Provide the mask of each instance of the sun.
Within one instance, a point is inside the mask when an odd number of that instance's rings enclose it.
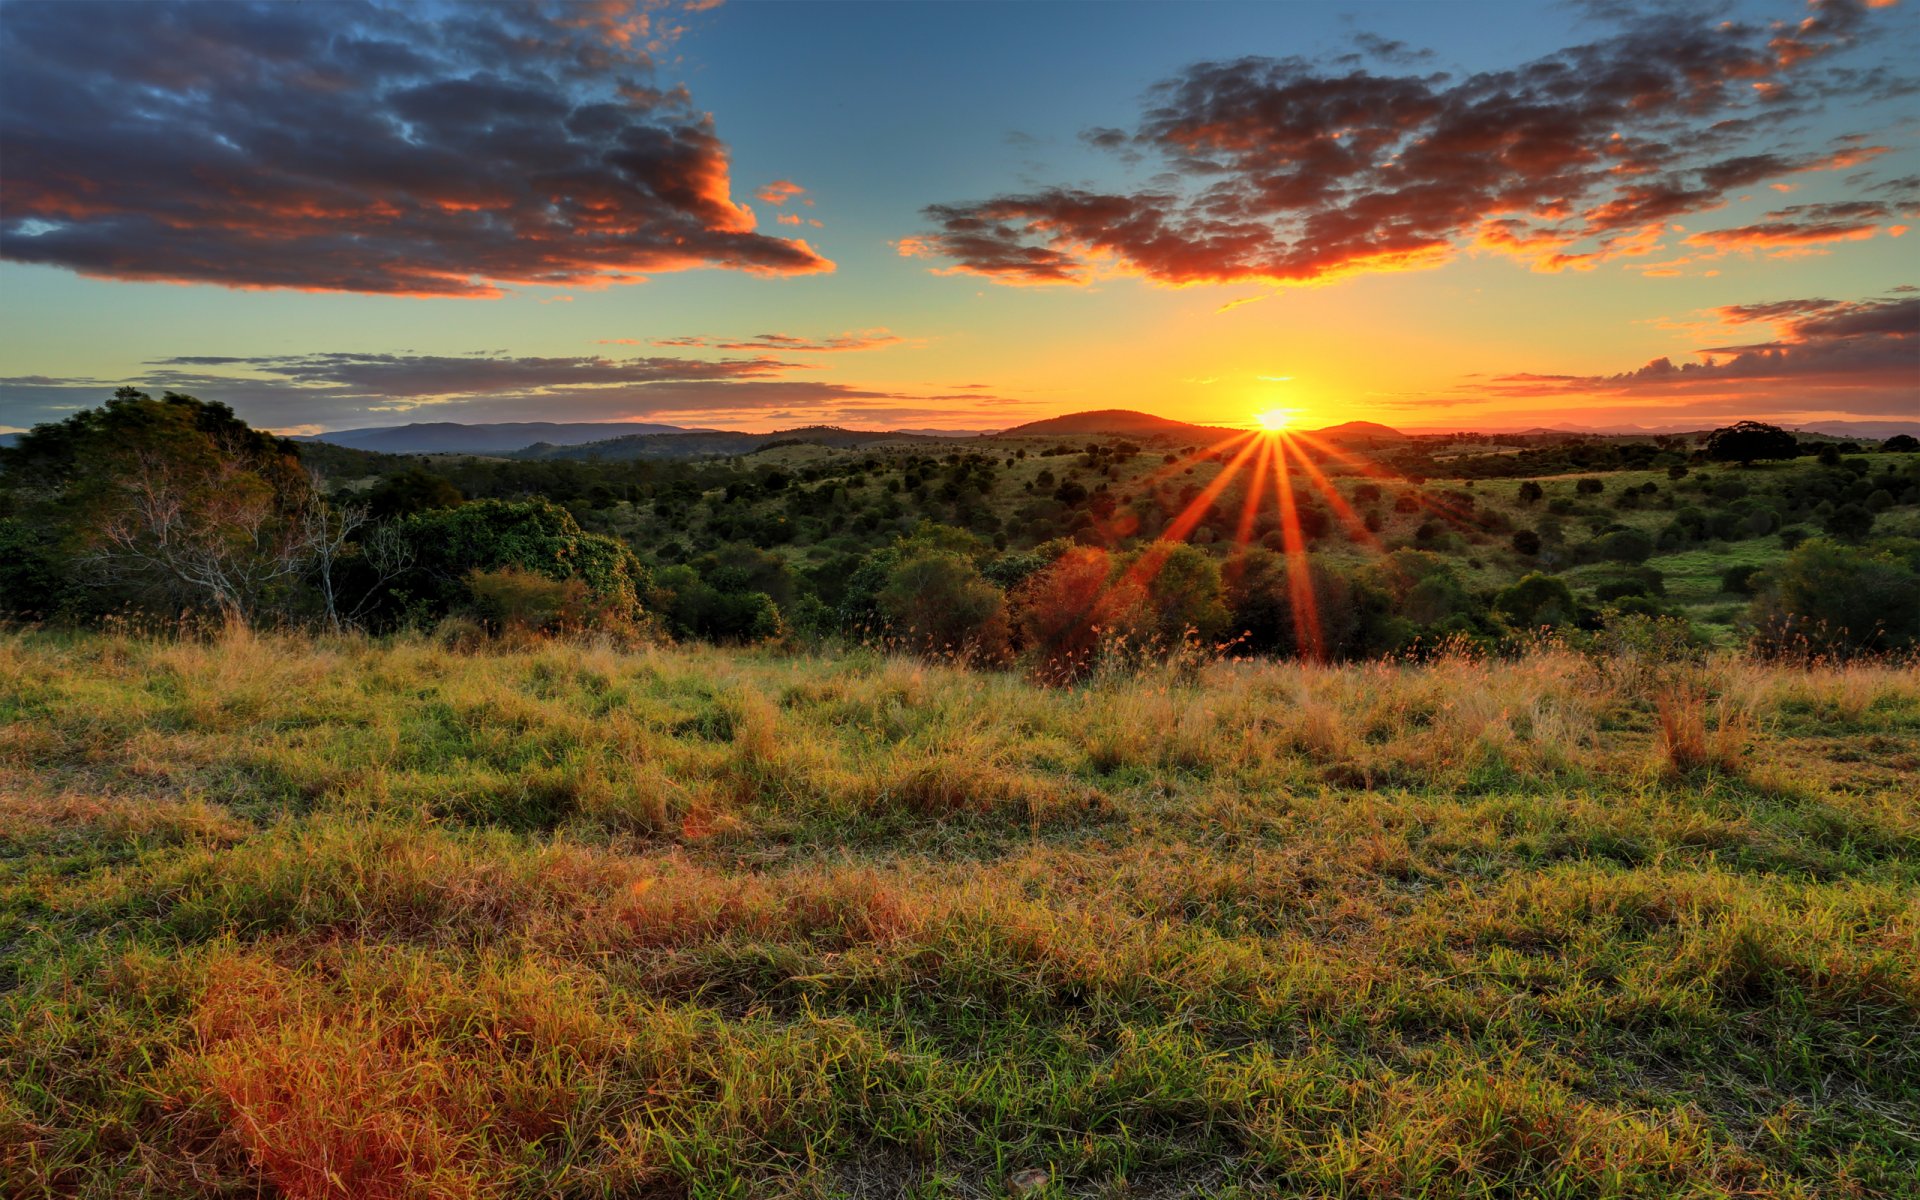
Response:
[[[1273,409],[1260,412],[1255,414],[1255,420],[1262,429],[1275,432],[1286,429],[1291,424],[1293,413],[1289,410]]]

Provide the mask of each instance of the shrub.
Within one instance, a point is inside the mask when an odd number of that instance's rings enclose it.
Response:
[[[893,567],[876,600],[891,635],[903,639],[918,653],[955,657],[967,663],[997,663],[1007,659],[1010,648],[1010,628],[1004,594],[984,577],[971,559],[956,553],[929,550],[911,555]]]
[[[1728,568],[1721,574],[1720,589],[1722,593],[1751,595],[1755,590],[1755,582],[1762,569],[1753,565],[1737,565]]]
[[[1838,507],[1823,520],[1823,530],[1833,537],[1856,542],[1864,539],[1876,523],[1874,513],[1861,505],[1849,503]]]
[[[1773,653],[1837,653],[1907,649],[1920,642],[1920,577],[1913,565],[1894,556],[1817,539],[1799,546],[1787,559],[1766,574],[1747,615],[1756,650]]]
[[[1111,555],[1098,547],[1074,546],[1060,555],[1052,564],[1032,575],[1015,597],[1016,622],[1023,643],[1033,655],[1035,676],[1045,683],[1063,684],[1077,680],[1091,670],[1103,641],[1135,632],[1143,593],[1136,580],[1115,579]]]
[[[473,570],[465,578],[469,610],[493,635],[559,632],[583,627],[590,623],[590,602],[586,586],[578,579],[556,580],[511,565],[487,571]]]
[[[612,538],[584,532],[570,513],[543,498],[521,501],[482,500],[457,507],[417,513],[401,521],[395,528],[412,550],[414,564],[393,586],[429,615],[442,615],[465,600],[468,574],[511,568],[557,580],[578,580],[596,609],[629,620],[640,613],[640,598],[649,581],[645,570],[624,544]]]
[[[1601,556],[1611,561],[1633,563],[1644,562],[1653,552],[1655,547],[1652,539],[1643,532],[1628,529],[1609,533],[1599,540],[1597,549]]]
[[[1535,571],[1495,595],[1495,608],[1519,628],[1531,628],[1569,624],[1577,616],[1577,607],[1571,592],[1563,580]]]

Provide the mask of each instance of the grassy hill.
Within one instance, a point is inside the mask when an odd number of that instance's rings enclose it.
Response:
[[[1920,1163],[1920,822],[1910,790],[1920,759],[1920,677],[1904,667],[1777,669],[1724,656],[1693,665],[1545,650],[1512,663],[1449,659],[1423,666],[1221,663],[1058,690],[858,652],[824,657],[556,643],[464,656],[415,640],[232,638],[211,644],[38,634],[0,638],[0,1190],[10,1195],[554,1196],[1816,1196],[1909,1194]]]

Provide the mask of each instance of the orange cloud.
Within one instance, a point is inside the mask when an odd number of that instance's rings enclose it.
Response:
[[[777,180],[759,189],[755,194],[757,198],[770,205],[781,206],[791,199],[804,194],[806,189],[788,180]]]

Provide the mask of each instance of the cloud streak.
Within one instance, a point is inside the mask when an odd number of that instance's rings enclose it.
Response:
[[[1135,128],[1094,130],[1091,145],[1156,158],[1163,169],[1147,187],[1116,191],[1057,186],[926,208],[933,229],[896,244],[901,254],[942,260],[942,272],[975,274],[1008,284],[1083,284],[1103,273],[1132,274],[1166,285],[1321,282],[1353,274],[1436,266],[1468,247],[1511,255],[1546,271],[1578,268],[1654,250],[1667,222],[1723,205],[1734,190],[1783,175],[1858,164],[1880,149],[1853,141],[1823,153],[1753,152],[1749,142],[1792,119],[1791,89],[1818,90],[1822,64],[1872,28],[1866,7],[1851,0],[1815,0],[1801,21],[1762,27],[1670,14],[1639,16],[1624,32],[1519,66],[1467,76],[1378,73],[1359,65],[1338,73],[1303,59],[1250,58],[1199,64],[1155,87]],[[1402,45],[1369,47],[1390,62],[1413,62]]]
[[[1521,373],[1494,376],[1468,390],[1483,397],[1520,398],[1560,397],[1598,403],[1610,400],[1649,404],[1684,403],[1689,410],[1804,413],[1845,412],[1853,415],[1911,417],[1920,409],[1920,296],[1898,294],[1887,297],[1854,301],[1808,298],[1720,307],[1710,313],[1720,324],[1735,329],[1762,325],[1772,335],[1767,340],[1705,347],[1695,351],[1697,361],[1677,363],[1664,356],[1631,371],[1608,375],[1556,375]]]
[[[708,267],[781,275],[828,271],[833,265],[805,242],[759,234],[752,211],[730,198],[729,149],[684,89],[653,86],[651,53],[672,30],[648,7],[546,3],[406,9],[363,3],[56,3],[16,0],[0,25],[0,153],[7,162],[0,256],[115,279],[422,296],[492,297],[516,285],[602,286],[637,281],[652,273]]]
[[[671,348],[696,348],[740,352],[825,353],[876,350],[904,343],[908,340],[883,327],[820,338],[812,338],[779,333],[765,333],[734,340],[701,336],[686,336],[653,340],[651,344]],[[618,339],[616,344],[639,344],[630,339]]]
[[[424,420],[614,420],[643,418],[706,424],[752,421],[773,413],[801,422],[833,422],[863,418],[936,423],[977,418],[972,409],[1022,403],[984,390],[957,396],[792,378],[805,365],[764,355],[714,360],[657,356],[643,357],[377,354],[323,352],[301,355],[245,356],[213,355],[179,356],[156,361],[131,380],[30,375],[0,378],[0,426],[31,426],[101,402],[120,384],[183,392],[230,403],[242,416],[262,427],[303,431]],[[955,411],[955,399],[966,400],[970,410]]]

